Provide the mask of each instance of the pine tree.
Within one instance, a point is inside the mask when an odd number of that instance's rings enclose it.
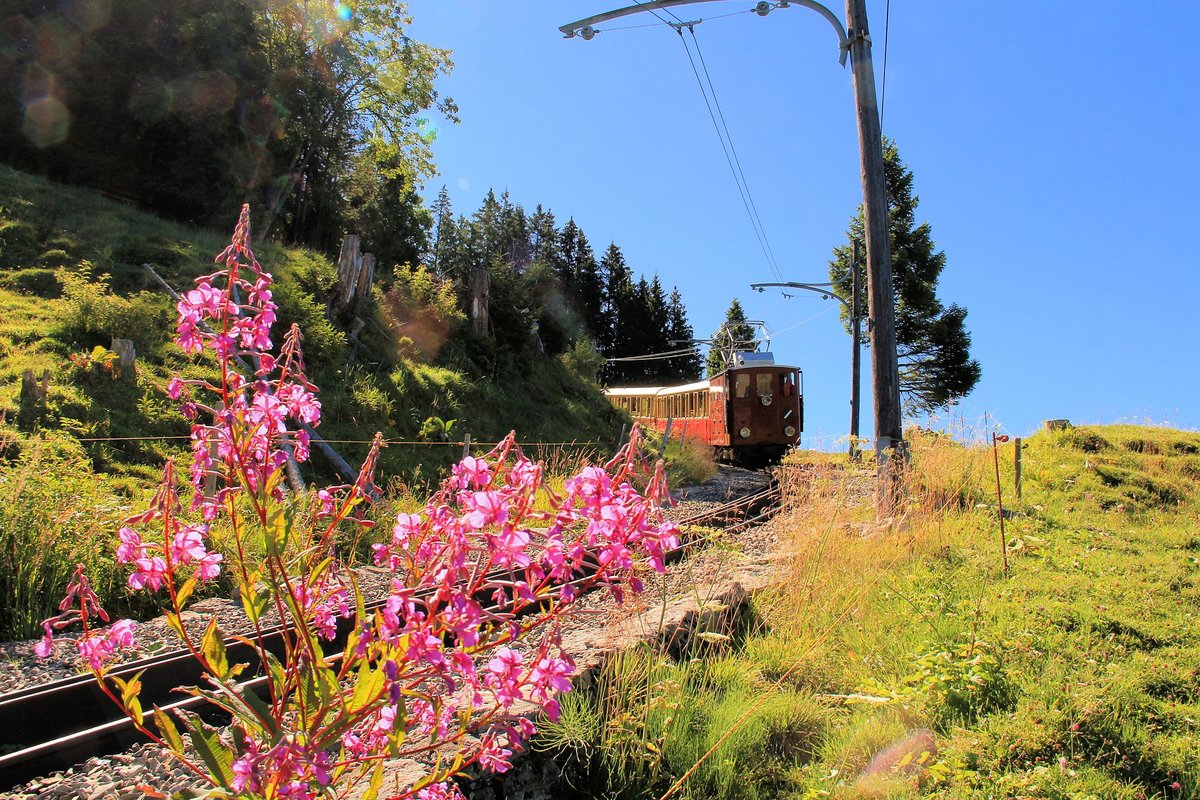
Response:
[[[580,229],[576,244],[576,249],[573,255],[574,290],[573,303],[591,338],[598,341],[605,333],[609,323],[604,313],[604,283],[601,270],[594,253],[584,233]]]
[[[602,354],[611,359],[625,357],[633,354],[636,340],[636,318],[639,312],[632,274],[625,261],[622,253],[615,243],[610,243],[602,259],[602,270],[606,280],[605,285],[603,312],[609,323],[604,332],[604,337],[599,342]],[[607,363],[602,372],[602,380],[609,385],[618,385],[630,379],[629,371],[624,365],[630,362]]]
[[[648,284],[642,279],[638,288],[644,287],[643,301],[645,308],[644,335],[640,348],[644,356],[666,352],[672,348],[668,344],[669,335],[668,331],[669,315],[667,299],[660,280],[656,273]],[[653,383],[669,383],[671,379],[669,360],[651,360],[644,362],[643,374]]]
[[[915,212],[919,199],[913,192],[913,175],[901,159],[894,141],[884,139],[885,177],[889,211],[889,232],[896,311],[897,352],[900,366],[899,387],[907,410],[911,412],[925,411],[946,405],[968,394],[978,382],[981,370],[978,361],[970,357],[971,337],[964,324],[967,311],[956,305],[945,307],[937,295],[937,283],[947,261],[944,252],[935,250],[929,223],[916,224]],[[840,296],[849,299],[852,283],[850,268],[853,240],[865,241],[862,208],[849,225],[847,244],[836,248],[830,266],[830,278]],[[866,280],[861,280],[860,308],[867,308]],[[864,332],[864,343],[869,344],[869,338]],[[843,308],[843,320],[850,324]]]
[[[694,331],[687,318],[687,313],[679,289],[675,286],[667,302],[667,345],[669,350],[675,350],[690,346]],[[693,349],[691,355],[676,357],[666,362],[669,380],[685,382],[695,381],[700,377],[702,365],[698,351]]]
[[[755,352],[759,344],[755,328],[747,323],[745,313],[739,300],[735,298],[727,310],[725,321],[714,331],[706,362],[707,373],[710,377],[723,371],[731,365],[726,362],[731,352]]]
[[[452,206],[447,188],[443,185],[432,208],[434,230],[431,239],[431,251],[427,262],[435,274],[443,275],[448,272],[456,244],[455,239],[456,229]]]
[[[556,226],[556,222],[553,212],[538,204],[530,220],[532,254],[533,260],[553,266],[559,233]]]
[[[563,292],[566,297],[573,301],[576,295],[576,265],[579,242],[582,232],[573,219],[570,217],[559,233],[554,258],[554,265]]]
[[[503,260],[519,275],[526,271],[533,259],[533,250],[531,224],[521,205],[512,203],[507,189],[501,196],[499,220],[500,248]]]

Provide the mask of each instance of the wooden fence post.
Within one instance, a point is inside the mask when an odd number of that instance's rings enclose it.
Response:
[[[1015,496],[1019,501],[1022,497],[1022,440],[1019,436],[1014,439],[1014,464]]]
[[[471,448],[471,436],[468,432],[464,436],[463,455],[463,459],[467,458],[470,454]]]

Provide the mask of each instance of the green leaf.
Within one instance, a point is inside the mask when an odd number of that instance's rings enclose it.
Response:
[[[263,726],[270,733],[272,745],[277,743],[282,735],[278,720],[274,718],[270,706],[249,686],[243,688],[240,694],[246,704],[257,716],[256,725]]]
[[[164,615],[168,625],[174,630],[181,639],[186,639],[185,631],[178,615],[172,611],[168,610],[164,610]]]
[[[378,697],[386,682],[386,677],[383,669],[372,669],[370,663],[364,660],[360,666],[356,683],[348,708],[350,713],[356,713],[374,702]]]
[[[227,678],[230,672],[223,636],[216,626],[216,619],[212,618],[203,636],[201,649],[212,671],[220,678]]]
[[[117,676],[108,676],[114,685],[118,687],[121,697],[121,704],[126,713],[139,725],[145,724],[142,708],[138,696],[142,688],[140,678],[144,671],[139,672],[127,681]]]
[[[191,734],[190,738],[193,746],[210,771],[210,775],[222,786],[229,786],[233,779],[232,765],[234,760],[233,752],[221,742],[215,731],[208,730],[195,714],[185,714],[185,721]]]
[[[160,708],[155,705],[153,713],[154,724],[160,735],[172,750],[177,753],[182,754],[184,749],[184,743],[176,726],[170,716]]]
[[[262,576],[261,571],[256,570],[247,575],[246,580],[238,583],[239,594],[245,613],[252,623],[257,623],[264,612],[268,601],[267,594],[259,590],[259,582]]]
[[[177,591],[175,604],[177,609],[183,609],[194,590],[197,584],[198,577],[193,574]]]
[[[294,512],[291,504],[275,504],[269,514],[264,538],[267,554],[276,557],[280,557],[285,553],[293,525]]]
[[[378,798],[383,779],[383,761],[377,761],[373,770],[369,785],[362,795],[362,800],[375,800]]]

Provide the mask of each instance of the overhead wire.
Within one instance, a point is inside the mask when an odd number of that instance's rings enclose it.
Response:
[[[672,24],[658,14],[653,8],[646,8],[646,10],[663,24],[669,26]],[[639,6],[643,6],[646,4],[641,0],[634,0],[635,4]],[[668,8],[667,13],[679,20]]]
[[[684,348],[684,349],[632,356],[607,358],[606,363],[643,361],[658,360],[665,360],[673,358],[688,357],[692,355],[699,355],[699,349],[694,347]]]
[[[693,27],[689,25],[689,32],[692,37],[694,45],[711,92],[714,104],[731,151],[748,200],[753,224],[762,234],[762,239],[769,257],[768,262],[771,269],[777,280],[782,281],[782,276],[765,230],[760,217],[746,178],[731,134],[728,127],[724,113],[711,78],[701,49]]]
[[[706,20],[702,18],[693,22],[685,22],[669,9],[663,9],[675,22],[670,22],[648,6],[645,10],[652,14],[659,22],[673,28],[680,37],[720,142],[767,265],[776,280],[782,281],[782,274],[758,212],[743,169],[701,48],[694,31],[694,26]],[[683,27],[687,27],[693,41],[704,75],[703,80],[683,33]],[[752,10],[732,12],[707,18],[710,21],[752,13]],[[603,29],[613,31],[655,26],[652,24]],[[644,0],[633,0],[637,6],[645,6]]]
[[[709,86],[713,94],[713,103],[709,99],[709,91],[706,87],[682,31],[682,26],[673,26],[680,37],[712,122],[731,172],[766,262],[776,280],[782,280],[781,273],[772,258],[772,253],[749,195],[749,188],[744,175],[740,170],[740,163],[735,163],[735,156],[731,155],[732,139],[727,140],[727,127],[723,133],[713,106],[716,101],[715,90],[709,78]],[[696,40],[693,26],[687,26],[699,51],[698,40]]]
[[[813,321],[818,318],[836,309],[836,306],[830,306],[813,315],[774,333],[772,337],[778,337],[787,332]]]

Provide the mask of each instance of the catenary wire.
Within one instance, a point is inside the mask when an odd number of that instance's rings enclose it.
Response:
[[[703,18],[691,23],[686,23],[669,9],[663,9],[676,23],[669,22],[651,8],[646,8],[659,22],[673,28],[679,34],[708,110],[753,228],[768,267],[777,280],[782,280],[781,272],[763,226],[743,171],[718,98],[701,49],[694,32],[694,25],[704,22]],[[683,27],[687,27],[695,45],[708,86],[707,91],[689,47],[682,33]],[[707,18],[709,21],[750,14],[752,10],[732,12]],[[628,30],[656,26],[656,24],[625,26],[601,29],[605,31]],[[633,0],[637,6],[645,6],[644,0]],[[712,95],[712,102],[709,101],[709,91]],[[713,112],[714,104],[717,110]]]
[[[761,231],[764,244],[769,257],[769,265],[777,280],[782,281],[782,276],[755,203],[731,134],[728,127],[724,113],[708,70],[707,65],[693,27],[689,25],[689,32],[691,36],[715,105],[719,119],[739,174],[746,193],[752,215],[752,223]]]
[[[658,16],[659,22],[633,25],[608,27],[596,29],[598,33],[614,32],[647,28],[656,27],[665,22],[669,26],[674,27],[671,23],[667,22]],[[736,16],[742,16],[747,14],[754,13],[754,9],[740,11],[700,18],[693,24],[698,24],[707,22],[711,22]]]
[[[611,358],[606,359],[607,363],[659,360],[674,358],[687,357],[693,355],[699,355],[699,349],[692,347],[690,348],[682,349],[657,353]]]
[[[717,133],[724,154],[736,184],[744,206],[749,217],[765,261],[777,280],[782,280],[777,269],[772,263],[768,248],[763,235],[755,221],[751,205],[747,197],[747,193],[729,150],[728,145],[720,127],[706,88],[686,40],[683,36],[682,29],[678,27],[677,31],[700,89],[711,120]]]

